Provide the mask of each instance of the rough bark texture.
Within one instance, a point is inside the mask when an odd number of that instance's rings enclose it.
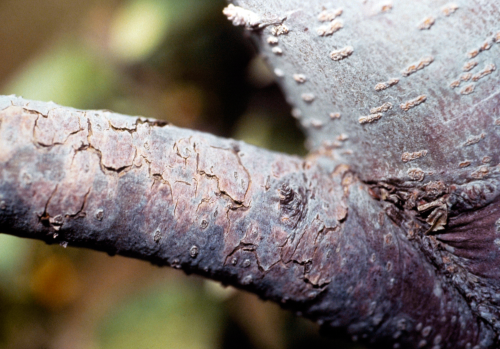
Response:
[[[389,2],[350,0],[330,2],[316,0],[305,2],[297,0],[237,0],[237,4],[259,15],[265,28],[253,31],[263,54],[278,71],[279,80],[285,91],[289,102],[296,107],[295,114],[308,133],[310,149],[319,151],[331,148],[336,161],[351,164],[364,180],[392,180],[414,181],[415,177],[407,172],[413,168],[421,169],[426,180],[441,180],[454,183],[475,179],[474,168],[484,165],[483,158],[490,157],[490,163],[498,163],[500,159],[497,149],[500,137],[494,123],[500,115],[500,94],[498,82],[500,59],[500,4],[495,0],[452,1],[444,0],[396,1]],[[329,35],[321,35],[323,28],[333,23],[325,19],[325,13],[333,13],[338,10],[343,10],[333,21],[341,24],[341,28]],[[381,113],[379,120],[361,124],[358,118]],[[280,22],[288,29],[275,37],[274,24]],[[419,29],[424,19],[433,19],[433,24],[427,29]],[[348,55],[331,57],[333,52],[340,52],[347,48],[353,50]],[[459,166],[467,160],[471,162],[469,167]],[[449,86],[456,80],[460,83],[458,87]],[[278,40],[267,43],[270,36]],[[295,78],[299,73],[303,76],[302,80]],[[391,86],[391,79],[399,82]]]
[[[0,229],[6,233],[134,257],[200,274],[254,292],[321,323],[325,332],[340,329],[356,340],[396,348],[498,348],[500,289],[498,263],[500,258],[498,161],[496,119],[500,117],[498,78],[494,67],[499,64],[500,11],[494,1],[465,1],[452,4],[441,1],[374,3],[370,1],[302,2],[291,0],[241,0],[223,12],[236,24],[247,26],[274,67],[302,125],[308,133],[311,153],[306,160],[270,152],[241,143],[167,125],[151,119],[127,117],[103,111],[81,111],[14,97],[0,97]]]
[[[293,113],[308,134],[308,144],[313,154],[332,164],[348,164],[361,180],[370,186],[369,192],[373,198],[382,201],[386,214],[406,232],[407,237],[451,287],[459,291],[476,317],[498,331],[500,324],[499,300],[500,288],[498,267],[500,239],[498,225],[499,153],[500,98],[497,67],[500,63],[500,8],[497,1],[486,0],[466,1],[337,1],[333,2],[285,0],[237,0],[236,4],[246,11],[230,17],[234,24],[245,25],[272,66],[291,104],[295,107]],[[250,23],[240,18],[253,18]]]
[[[335,167],[319,166],[314,157],[305,160],[264,151],[243,143],[160,124],[156,121],[96,111],[79,111],[54,105],[3,97],[0,118],[0,170],[0,224],[4,232],[74,246],[81,246],[148,260],[156,264],[167,265],[204,275],[251,291],[278,302],[322,323],[325,328],[345,328],[354,337],[381,342],[396,342],[406,346],[425,341],[465,344],[491,340],[493,333],[475,316],[457,290],[447,285],[409,242],[404,231],[385,216],[381,205],[368,195],[368,188],[344,165]]]

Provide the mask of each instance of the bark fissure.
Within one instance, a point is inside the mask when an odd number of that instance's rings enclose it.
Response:
[[[50,224],[50,218],[51,218],[47,211],[48,206],[50,202],[50,201],[55,194],[57,190],[58,186],[58,184],[56,184],[46,203],[45,204],[43,213],[39,217],[39,221],[41,224],[48,225]]]
[[[496,207],[500,199],[496,170],[487,181],[473,181],[460,185],[446,185],[442,182],[430,182],[422,185],[377,183],[371,185],[370,192],[375,199],[386,202],[399,212],[404,221],[394,219],[394,215],[387,215],[399,224],[406,227],[408,238],[422,251],[443,277],[443,280],[456,289],[466,301],[471,311],[478,317],[478,321],[483,321],[499,331],[500,327],[500,312],[498,308],[500,301],[496,296],[500,291],[500,286],[496,281],[498,277],[495,270],[498,264],[496,253],[488,252],[493,248],[500,248],[499,229],[492,231],[487,225],[494,222],[500,229],[500,223],[496,223],[500,217]],[[438,227],[435,222],[441,219]]]
[[[19,216],[14,221],[12,212],[2,216],[2,226],[17,235],[39,238],[51,243],[60,241],[73,246],[85,246],[144,259],[208,276],[249,290],[276,301],[322,323],[325,328],[344,327],[354,336],[375,338],[380,341],[394,336],[391,324],[401,320],[398,316],[411,294],[395,295],[387,306],[387,292],[394,288],[400,290],[408,278],[386,277],[408,268],[405,262],[400,263],[403,249],[412,250],[408,244],[404,246],[387,221],[375,232],[372,227],[362,228],[359,223],[371,225],[370,220],[378,221],[381,208],[375,208],[365,186],[348,167],[343,165],[326,171],[312,159],[304,160],[259,150],[239,142],[239,152],[234,151],[234,145],[213,145],[227,141],[181,129],[138,128],[135,132],[133,166],[122,174],[102,169],[105,155],[93,147],[95,132],[92,123],[88,123],[87,147],[81,147],[80,140],[71,138],[65,144],[46,149],[11,143],[2,137],[7,154],[2,158],[3,178],[0,191],[7,207],[28,207],[25,220],[37,209],[21,198],[16,180],[5,176],[9,171],[15,174],[20,163],[8,160],[23,154],[40,167],[39,152],[53,152],[59,164],[47,178],[42,172],[33,172],[36,181],[56,183],[43,202],[43,213],[64,217],[64,221],[49,225],[35,224],[29,232],[18,226]],[[428,290],[429,306],[418,305],[407,317],[408,333],[399,343],[410,343],[419,335],[416,314],[430,314],[441,307],[433,298],[433,289]],[[16,108],[3,110],[1,132],[5,132],[6,122],[19,128],[34,121],[32,116]],[[464,340],[477,336],[479,329],[463,333],[452,328],[439,328],[440,334]],[[423,265],[414,264],[412,270],[424,284],[434,285],[436,280]],[[234,166],[224,172],[211,158],[218,159],[221,153]],[[85,188],[76,197],[69,196],[74,185]],[[367,265],[360,260],[376,252],[378,257]],[[251,152],[258,152],[259,164],[251,163]],[[192,145],[192,152],[186,152],[175,145]],[[5,199],[4,192],[11,193],[10,198],[19,198],[17,203]],[[73,213],[67,215],[66,204],[74,205]],[[358,217],[367,208],[371,217]],[[110,128],[106,132],[110,134],[123,131]],[[98,124],[100,115],[93,113],[94,122]],[[138,160],[143,160],[149,165],[145,168]],[[238,155],[241,150],[246,154],[244,159]],[[246,184],[241,187],[241,172]],[[171,143],[170,152],[162,150]],[[25,143],[30,145],[32,132]],[[235,195],[240,195],[241,201],[235,201]],[[450,295],[450,302],[459,301]],[[368,207],[355,209],[357,204]],[[384,239],[381,231],[389,232]],[[471,317],[463,323],[476,320]],[[80,177],[70,177],[77,172]],[[193,245],[197,252],[193,257]]]
[[[365,2],[340,1],[335,7],[313,0],[306,7],[298,0],[276,1],[240,0],[224,12],[234,23],[251,29],[255,40],[273,67],[294,109],[294,115],[306,131],[311,152],[305,159],[269,152],[245,144],[171,126],[145,118],[130,118],[105,111],[82,111],[10,97],[0,97],[0,227],[8,233],[52,242],[61,238],[72,246],[82,246],[142,259],[196,273],[257,293],[322,324],[324,331],[341,329],[355,340],[396,348],[483,348],[499,346],[500,310],[500,209],[498,177],[499,108],[497,67],[500,36],[496,28],[499,9],[491,0],[462,1],[457,5],[427,0],[382,5]],[[39,217],[48,214],[55,224],[41,224]],[[480,54],[477,65],[470,60]]]

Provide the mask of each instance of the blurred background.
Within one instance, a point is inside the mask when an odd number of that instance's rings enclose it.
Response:
[[[166,120],[178,126],[191,128],[238,139],[269,149],[300,155],[305,154],[303,136],[290,115],[290,110],[275,82],[274,75],[240,28],[233,27],[222,14],[224,0],[0,0],[0,92],[85,109],[108,109],[130,115],[141,115]],[[303,348],[361,348],[341,339],[319,338],[317,325],[281,310],[277,305],[261,301],[255,296],[168,268],[159,268],[143,262],[91,251],[53,246],[0,234],[0,348],[10,349],[207,348],[263,348],[268,349]]]

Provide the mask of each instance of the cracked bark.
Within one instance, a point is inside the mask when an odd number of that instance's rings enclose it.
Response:
[[[143,259],[159,265],[168,265],[246,289],[322,324],[325,333],[340,329],[358,341],[395,348],[497,348],[500,328],[499,217],[498,131],[500,93],[492,62],[499,64],[499,6],[488,0],[461,1],[456,5],[434,0],[380,5],[369,2],[339,1],[335,10],[318,1],[281,1],[241,0],[224,12],[236,24],[246,27],[281,77],[281,83],[295,109],[294,113],[306,130],[311,153],[303,159],[265,151],[243,143],[166,125],[154,120],[129,117],[101,111],[81,111],[13,97],[0,97],[0,228],[7,233]],[[473,71],[477,84],[454,90],[461,82],[448,83],[465,69],[478,71],[489,66],[488,74]],[[315,28],[335,19],[335,32],[321,35]]]
[[[384,216],[382,205],[369,195],[369,188],[345,165],[330,167],[320,164],[314,156],[303,159],[270,152],[239,142],[179,128],[142,118],[135,118],[99,111],[81,111],[13,97],[2,97],[2,111],[0,115],[0,197],[1,201],[0,222],[3,232],[65,245],[85,247],[145,260],[199,274],[251,291],[323,324],[324,329],[343,328],[353,336],[382,343],[397,342],[401,345],[411,345],[422,340],[422,325],[430,332],[430,337],[464,345],[489,339],[492,334],[474,315],[461,295],[443,281],[406,238],[406,232]]]

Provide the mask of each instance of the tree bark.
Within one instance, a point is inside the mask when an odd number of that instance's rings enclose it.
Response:
[[[489,0],[458,1],[438,0],[380,2],[367,0],[326,2],[313,0],[306,3],[296,0],[235,0],[237,7],[225,12],[234,25],[244,25],[259,47],[263,55],[275,69],[276,76],[294,110],[292,114],[303,127],[308,137],[307,144],[313,154],[334,165],[347,164],[365,184],[369,185],[372,197],[382,202],[387,216],[406,232],[408,238],[449,286],[460,293],[476,318],[498,333],[500,321],[498,302],[500,291],[500,252],[498,199],[499,177],[499,156],[500,94],[498,88],[500,37],[498,2]]]
[[[162,124],[156,120],[119,115],[104,111],[81,111],[13,97],[2,97],[0,119],[0,224],[2,232],[72,246],[79,246],[146,260],[159,265],[167,265],[214,279],[251,291],[321,323],[326,331],[336,328],[343,328],[355,339],[376,343],[396,343],[403,347],[425,346],[435,343],[443,347],[466,347],[467,343],[490,345],[494,335],[490,327],[476,317],[463,297],[440,276],[407,239],[407,232],[386,217],[381,204],[370,197],[368,187],[345,165],[334,167],[320,162],[316,156],[303,159],[270,152],[239,142]]]
[[[320,2],[241,0],[223,11],[234,23],[249,28],[262,51],[275,68],[296,116],[307,132],[311,153],[304,159],[266,151],[239,142],[162,124],[155,120],[120,115],[104,111],[82,111],[14,97],[0,97],[0,228],[5,233],[134,257],[196,273],[258,294],[321,324],[325,333],[340,330],[359,342],[396,348],[497,348],[500,325],[499,221],[498,136],[494,126],[500,124],[498,81],[495,73],[500,45],[499,8],[493,1],[477,0],[452,4],[441,0],[379,4],[363,1],[339,1],[336,8]]]

